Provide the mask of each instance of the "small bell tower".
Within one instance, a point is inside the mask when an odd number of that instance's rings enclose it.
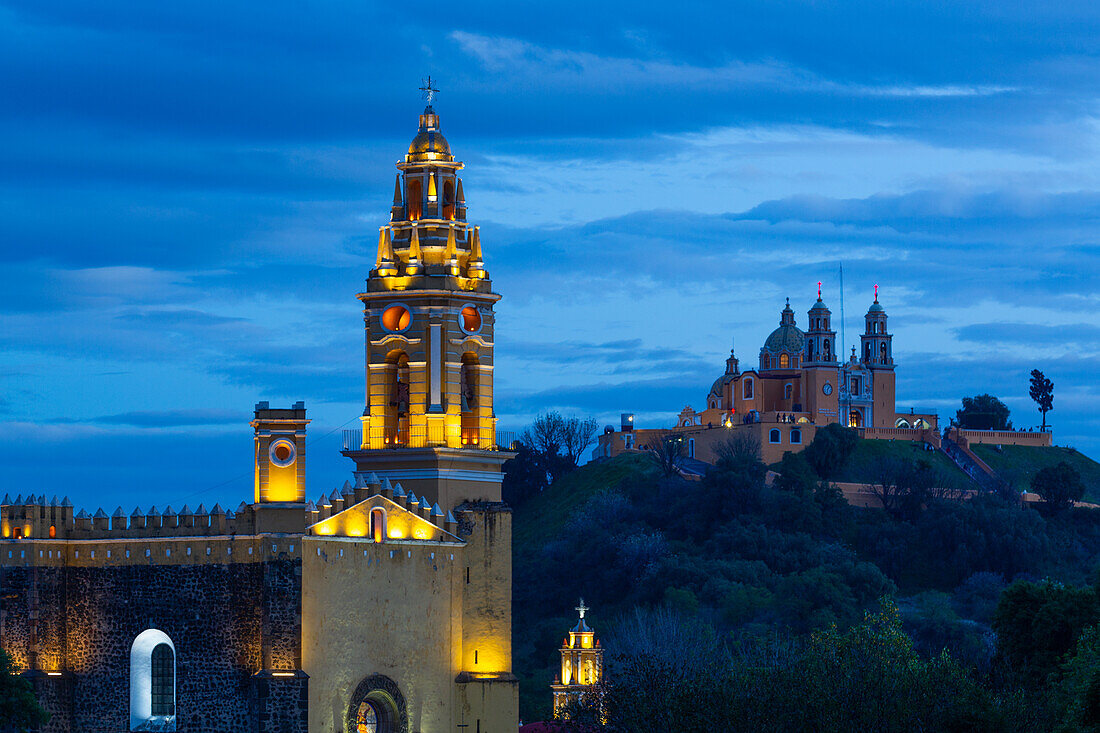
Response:
[[[560,650],[561,656],[561,674],[552,686],[554,701],[554,717],[560,719],[568,717],[568,710],[571,705],[578,701],[586,694],[595,690],[602,677],[603,667],[603,651],[595,637],[594,632],[587,624],[584,617],[589,609],[581,598],[578,608],[579,619],[577,624],[571,629]]]

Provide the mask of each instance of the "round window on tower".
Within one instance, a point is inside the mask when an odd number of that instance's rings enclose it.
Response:
[[[477,307],[471,304],[467,304],[461,310],[459,316],[459,324],[465,333],[471,334],[476,333],[481,329],[482,321],[481,315]]]
[[[395,304],[388,307],[384,310],[381,319],[382,325],[387,331],[394,332],[401,332],[407,329],[411,322],[411,314],[408,308],[402,305]]]
[[[278,467],[287,467],[293,464],[296,458],[296,449],[294,443],[289,440],[284,439],[280,439],[271,443],[269,450],[270,459],[272,463]]]

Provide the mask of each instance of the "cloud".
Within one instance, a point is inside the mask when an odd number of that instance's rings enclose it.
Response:
[[[720,93],[734,89],[752,87],[855,96],[892,97],[965,97],[1004,94],[1016,91],[1015,87],[1004,85],[945,84],[875,85],[834,81],[821,78],[815,73],[772,59],[754,62],[738,61],[707,67],[656,59],[608,56],[570,49],[549,48],[515,38],[491,36],[457,30],[449,36],[466,53],[474,57],[488,70],[509,76],[538,76],[540,84],[588,90],[603,89],[618,95],[641,89],[670,88],[703,90]]]
[[[120,425],[144,428],[162,428],[168,430],[174,430],[180,427],[225,425],[239,425],[247,423],[251,416],[246,412],[213,408],[211,409],[188,409],[157,411],[141,411],[102,416],[94,418],[90,422],[112,425]]]

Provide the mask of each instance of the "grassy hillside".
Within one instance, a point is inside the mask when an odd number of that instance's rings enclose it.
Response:
[[[970,448],[995,471],[1022,490],[1028,489],[1031,478],[1038,470],[1064,461],[1073,466],[1081,475],[1086,487],[1085,500],[1100,504],[1100,464],[1072,448],[1056,447],[1017,446],[1005,445],[999,451],[994,445],[974,444]]]
[[[516,549],[540,547],[557,533],[569,516],[571,508],[579,506],[604,489],[615,488],[626,479],[656,476],[660,471],[651,455],[636,453],[626,453],[612,460],[588,464],[562,478],[544,493],[531,499],[522,506],[523,511],[515,512],[513,534]]]
[[[836,479],[842,482],[870,483],[877,480],[879,468],[884,462],[893,459],[915,460],[920,459],[928,461],[939,473],[947,484],[946,488],[971,489],[977,488],[976,484],[945,455],[939,451],[925,451],[923,442],[861,439]]]

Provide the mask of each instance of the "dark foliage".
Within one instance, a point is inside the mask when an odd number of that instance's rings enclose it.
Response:
[[[1012,424],[1009,418],[1010,412],[1007,406],[996,397],[989,394],[982,394],[974,397],[963,397],[962,402],[962,409],[957,411],[955,420],[959,427],[966,429],[985,430],[1007,430],[1012,428]]]
[[[1063,510],[1072,506],[1075,501],[1081,500],[1085,492],[1085,487],[1080,475],[1075,468],[1063,460],[1055,465],[1042,468],[1033,475],[1030,483],[1032,491],[1040,496],[1049,507],[1054,510]]]
[[[826,480],[834,478],[854,450],[859,439],[859,435],[856,429],[842,427],[841,425],[833,423],[817,430],[814,439],[803,451],[804,457],[820,478]]]
[[[16,674],[12,657],[4,650],[0,648],[0,731],[20,733],[37,729],[48,721],[49,716],[40,706],[36,700],[30,683]]]

